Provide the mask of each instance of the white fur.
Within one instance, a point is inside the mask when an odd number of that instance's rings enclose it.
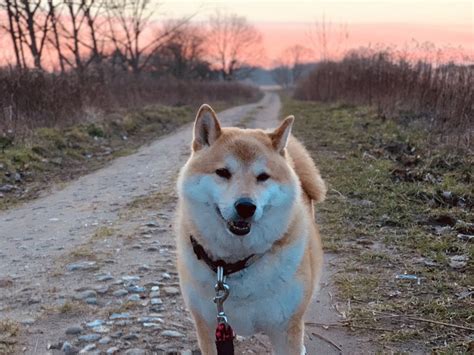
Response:
[[[305,213],[302,208],[301,189],[298,179],[294,172],[290,169],[291,178],[289,184],[281,184],[272,179],[257,183],[255,174],[265,171],[265,161],[259,160],[249,166],[245,166],[229,156],[225,161],[233,176],[230,180],[220,177],[216,174],[186,175],[186,165],[183,169],[178,180],[178,192],[180,196],[180,215],[183,219],[190,220],[199,233],[199,241],[212,258],[233,262],[244,258],[252,254],[261,254],[259,258],[247,268],[226,278],[230,288],[230,295],[224,305],[225,311],[234,330],[240,335],[250,335],[260,332],[268,334],[276,344],[288,328],[290,320],[303,301],[305,286],[299,278],[297,272],[308,244],[310,220],[305,219],[297,226],[290,243],[283,248],[267,253],[271,249],[275,242],[284,236],[295,213]],[[178,245],[180,259],[190,276],[190,282],[181,284],[182,292],[188,308],[201,315],[211,330],[216,326],[216,307],[212,300],[215,294],[214,287],[217,275],[203,262],[197,259],[187,238],[182,236]],[[257,206],[253,219],[250,233],[242,237],[236,236],[229,232],[225,221],[235,216],[234,202],[241,197],[250,197]],[[243,184],[245,174],[252,174],[256,182],[249,187]],[[288,350],[276,349],[278,354]],[[216,210],[218,206],[222,217]],[[178,221],[179,226],[184,221]]]

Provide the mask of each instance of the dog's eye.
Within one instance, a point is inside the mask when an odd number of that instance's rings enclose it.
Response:
[[[219,176],[226,179],[230,179],[232,175],[231,174],[229,170],[225,168],[221,168],[216,170],[215,173]]]
[[[266,173],[262,173],[257,176],[257,181],[262,182],[267,180],[271,177]]]

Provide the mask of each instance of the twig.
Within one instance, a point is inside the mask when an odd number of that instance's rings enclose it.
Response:
[[[329,339],[320,334],[312,332],[311,334],[325,341],[334,347],[342,353],[342,348]]]
[[[304,324],[310,327],[320,327],[324,328],[337,327],[343,328],[342,327],[356,328],[372,330],[381,331],[396,331],[396,329],[381,328],[364,326],[354,325],[352,324],[348,321],[342,321],[341,323],[337,323],[327,324],[321,323],[307,322]]]
[[[352,328],[365,329],[369,330],[382,331],[386,331],[390,332],[398,330],[396,329],[380,328],[376,327],[362,326],[350,324],[349,323],[344,326],[346,326]]]
[[[441,325],[454,328],[466,330],[470,331],[474,331],[474,328],[464,326],[455,324],[447,323],[439,321],[418,317],[408,315],[394,314],[386,314],[382,312],[374,311],[374,312],[382,314],[385,317],[395,317],[411,319],[411,320],[430,323],[435,324]]]
[[[333,188],[331,188],[331,191],[333,191],[340,195],[343,199],[347,199],[347,197],[342,194],[342,193],[337,190]]]
[[[454,328],[466,330],[473,332],[474,332],[474,328],[462,326],[460,325],[452,324],[439,321],[432,320],[418,317],[410,316],[403,316],[403,315],[400,317],[405,317],[412,320],[430,323],[441,325]]]
[[[305,322],[305,325],[309,326],[320,327],[328,327],[326,328],[333,327],[341,327],[346,325],[339,323],[329,323],[329,324],[313,322]]]

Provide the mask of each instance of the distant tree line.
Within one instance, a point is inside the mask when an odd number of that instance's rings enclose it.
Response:
[[[233,14],[218,12],[211,16],[207,23],[198,25],[191,22],[193,15],[181,19],[162,21],[157,20],[159,4],[152,0],[0,0],[1,36],[7,35],[12,46],[7,50],[14,54],[11,66],[21,69],[53,70],[59,72],[73,71],[81,73],[90,68],[106,67],[115,71],[127,71],[139,76],[143,71],[162,76],[170,76],[180,79],[210,79],[220,77],[226,80],[232,80],[241,75],[262,55],[261,35],[245,18]]]

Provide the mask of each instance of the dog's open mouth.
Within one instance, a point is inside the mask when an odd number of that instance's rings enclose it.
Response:
[[[251,223],[248,222],[244,220],[226,220],[222,215],[220,210],[217,206],[216,208],[217,212],[226,224],[227,228],[231,233],[235,235],[242,236],[249,234],[251,229]]]
[[[229,230],[230,231],[234,234],[241,236],[245,235],[249,233],[251,228],[251,224],[243,220],[241,220],[235,221],[231,220],[226,222]]]

